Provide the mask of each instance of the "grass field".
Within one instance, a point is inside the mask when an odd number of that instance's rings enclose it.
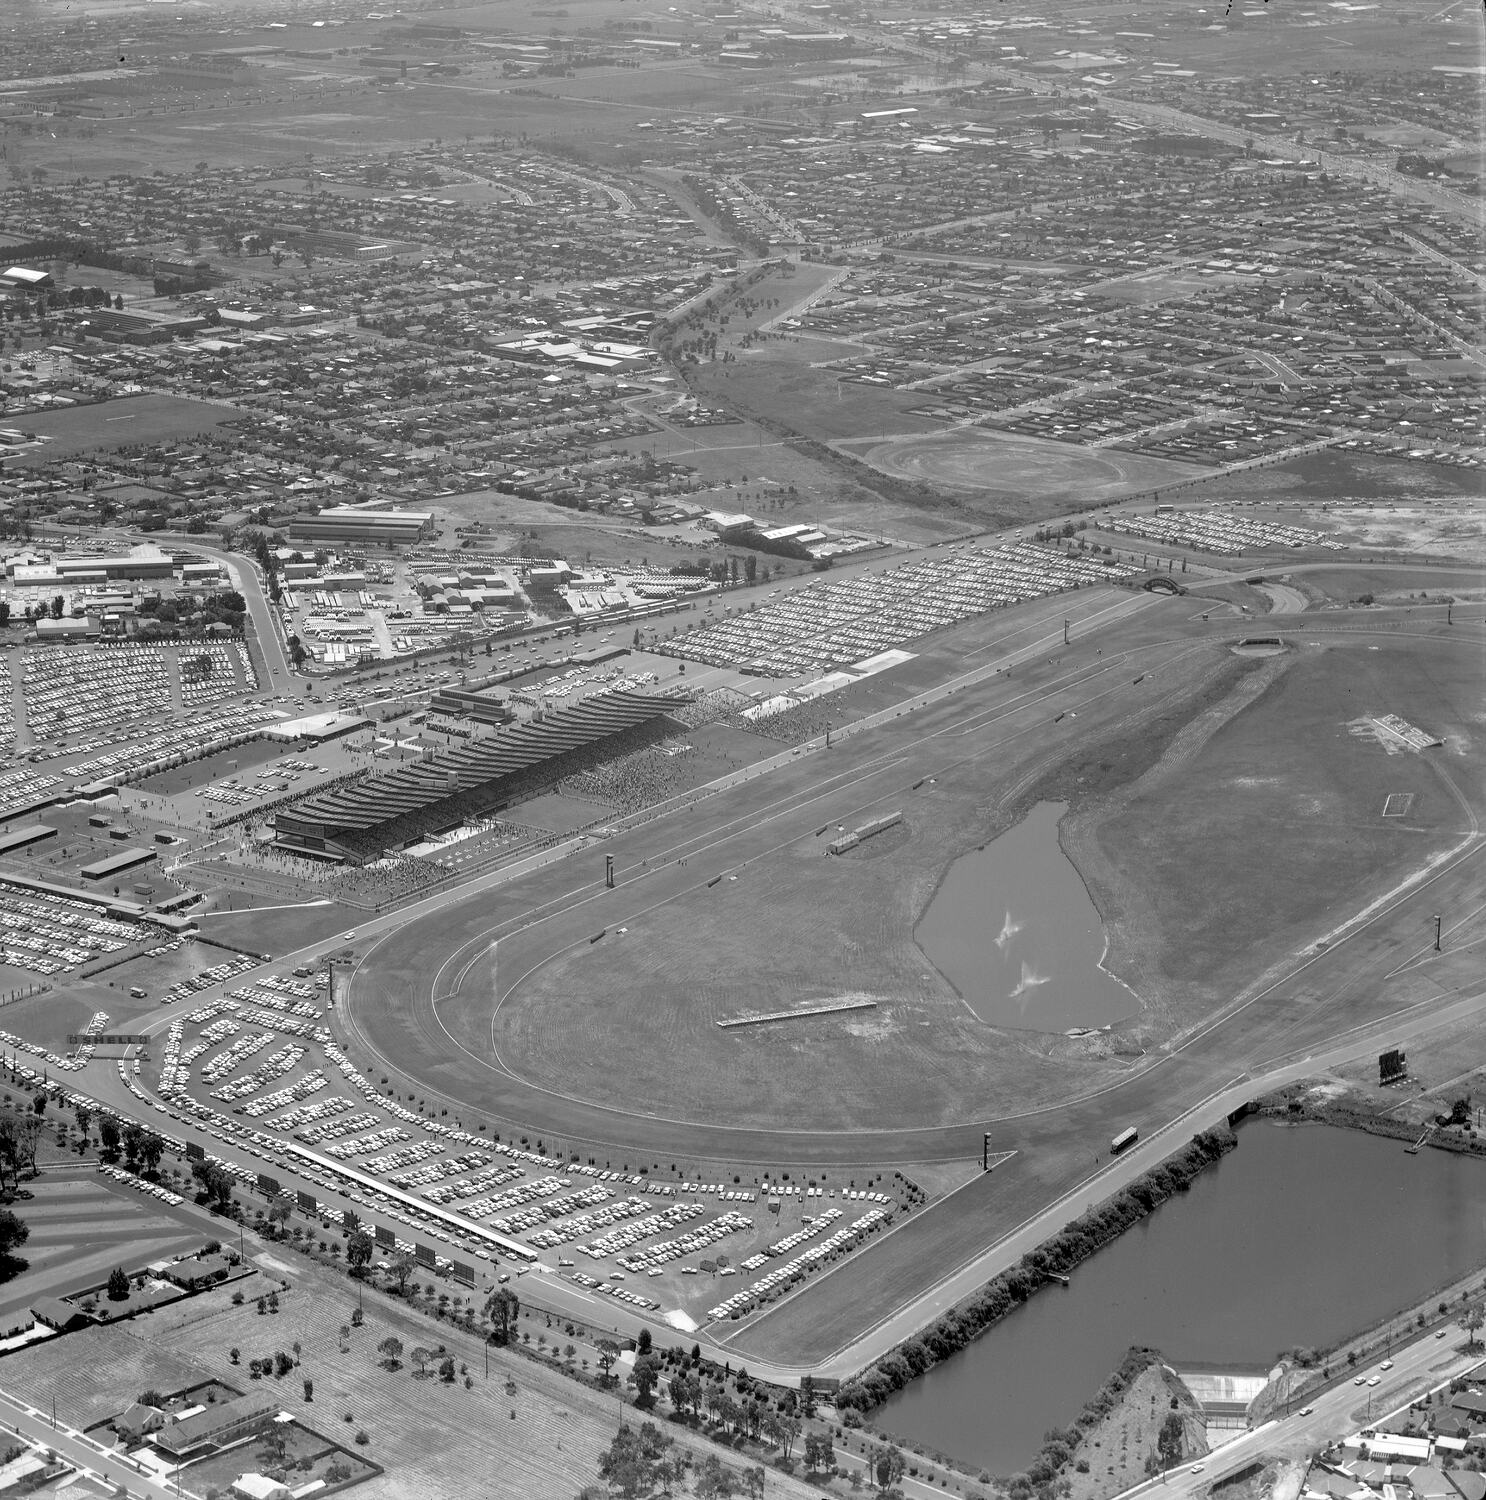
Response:
[[[237,419],[238,413],[227,407],[165,395],[129,396],[61,411],[28,415],[16,425],[47,440],[40,448],[26,451],[9,460],[12,467],[22,468],[35,463],[48,462],[74,454],[129,445],[166,445],[175,440],[205,432]]]
[[[266,1388],[301,1422],[383,1466],[386,1472],[356,1487],[357,1500],[426,1500],[432,1496],[478,1495],[489,1500],[567,1500],[596,1478],[598,1455],[614,1437],[616,1399],[565,1377],[550,1363],[491,1348],[488,1379],[480,1341],[370,1293],[364,1297],[364,1325],[340,1339],[358,1299],[348,1282],[288,1253],[255,1257],[279,1292],[280,1313],[259,1316],[252,1301],[235,1308],[224,1290],[165,1307],[138,1324],[85,1331],[6,1358],[7,1389],[43,1406],[56,1396],[59,1417],[79,1427],[103,1421],[145,1389],[176,1390],[213,1378],[253,1392]],[[469,1371],[472,1388],[417,1376],[408,1357],[396,1371],[383,1368],[375,1346],[391,1334],[406,1347],[446,1345],[457,1365]],[[281,1379],[251,1383],[245,1362],[299,1344],[300,1366]],[[794,1500],[819,1492],[779,1473],[769,1479],[769,1494]],[[542,1315],[528,1313],[521,1323],[532,1339],[568,1341],[563,1329],[549,1330]],[[302,1379],[314,1381],[313,1401],[304,1401]],[[576,1343],[592,1366],[591,1340]],[[693,1438],[682,1445],[698,1450],[709,1446]],[[354,1436],[364,1431],[371,1441],[357,1446]]]
[[[1348,727],[1367,713],[1396,712],[1439,733],[1464,735],[1471,718],[1471,658],[1406,643],[1370,649],[1348,642],[1255,664],[1216,649],[1161,664],[1149,699],[1079,706],[1080,739],[1054,760],[1017,735],[1014,713],[952,764],[925,757],[899,776],[934,774],[932,787],[877,780],[849,812],[822,804],[822,821],[843,822],[902,805],[908,832],[899,848],[876,860],[827,860],[807,833],[730,872],[728,880],[650,907],[599,946],[581,941],[525,978],[496,1013],[493,1038],[504,1064],[529,1081],[563,1093],[672,1117],[723,1118],[746,1125],[787,1117],[795,1128],[887,1128],[971,1119],[988,1097],[1011,1097],[1028,1107],[1087,1088],[1163,1038],[1195,1024],[1281,953],[1460,836],[1464,812],[1439,768],[1468,776],[1465,759],[1389,754]],[[913,942],[914,924],[951,859],[1003,829],[1038,798],[1070,802],[1061,837],[1104,917],[1112,946],[1105,963],[1137,990],[1141,1013],[1112,1034],[1079,1041],[989,1029],[973,1019]],[[717,1019],[848,995],[877,999],[876,1010],[794,1026],[720,1033]],[[470,1047],[490,1045],[475,1027],[488,1008],[473,994],[459,1031]],[[1388,792],[1415,793],[1408,819],[1381,817]]]
[[[1057,1065],[1042,1065],[1050,1043],[1029,1033],[994,1032],[977,1022],[916,946],[913,929],[950,859],[1013,823],[1024,803],[1002,801],[1011,785],[1025,777],[1035,742],[1022,738],[1033,719],[1013,713],[992,732],[954,745],[953,754],[912,763],[844,804],[823,803],[819,821],[846,822],[902,805],[910,835],[897,852],[879,860],[827,860],[812,830],[736,872],[737,877],[651,908],[615,942],[580,945],[547,965],[508,998],[496,1019],[496,1043],[508,1067],[550,1088],[671,1114],[758,1122],[787,1117],[797,1129],[939,1123],[972,1115],[979,1099],[1016,1081],[1030,1103],[1101,1075],[1110,1059],[1087,1047],[1065,1044]],[[720,1032],[713,1022],[744,1011],[779,1009],[840,995],[877,999],[878,1009],[789,1027]],[[1170,666],[1164,693],[1201,695],[1214,672],[1230,673],[1232,659],[1214,653]],[[1130,710],[1116,699],[1082,710],[1095,727]],[[934,772],[935,785],[910,793],[904,783]]]
[[[13,1206],[30,1228],[30,1235],[20,1254],[28,1268],[0,1286],[0,1320],[7,1323],[41,1296],[58,1295],[104,1280],[117,1264],[132,1271],[152,1261],[199,1248],[207,1237],[187,1220],[147,1195],[105,1182],[87,1168],[52,1169],[36,1180],[22,1184],[31,1195]]]
[[[1025,520],[1071,508],[1084,508],[1201,474],[1196,466],[1021,436],[973,429],[904,438],[898,435],[876,443],[865,441],[839,445],[873,468],[895,477],[973,493],[1016,514],[1019,499]]]
[[[1478,679],[1469,651],[1429,651],[1411,642],[1302,652],[1270,680],[1254,703],[1208,736],[1200,724],[1137,783],[1109,789],[1108,797],[1065,823],[1063,835],[1113,935],[1113,961],[1142,994],[1149,1026],[1189,1024],[1191,998],[1205,994],[1213,1004],[1254,973],[1256,935],[1263,934],[1266,947],[1282,951],[1364,902],[1366,895],[1456,840],[1469,826],[1456,783],[1470,782],[1463,751],[1392,754],[1348,728],[1364,715],[1393,712],[1440,733],[1468,734]],[[1416,794],[1408,818],[1383,818],[1384,800],[1395,790]]]

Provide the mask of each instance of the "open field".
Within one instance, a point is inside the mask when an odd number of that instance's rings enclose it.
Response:
[[[162,444],[211,430],[238,418],[233,409],[171,395],[130,396],[55,412],[32,414],[13,425],[47,440],[39,448],[23,451],[7,461],[17,469],[79,453],[124,446]]]
[[[299,1344],[300,1367],[265,1387],[303,1424],[383,1466],[386,1472],[355,1488],[363,1500],[424,1500],[431,1495],[481,1495],[496,1500],[566,1500],[596,1478],[598,1455],[613,1438],[615,1398],[566,1378],[551,1362],[490,1349],[488,1379],[480,1340],[369,1293],[364,1299],[364,1325],[339,1336],[358,1300],[344,1279],[290,1255],[254,1254],[249,1255],[279,1289],[279,1313],[259,1316],[252,1301],[233,1308],[228,1291],[215,1291],[165,1308],[132,1325],[85,1331],[6,1358],[7,1388],[44,1407],[56,1396],[59,1418],[81,1428],[113,1415],[144,1389],[177,1390],[212,1378],[255,1393],[263,1387],[248,1376],[246,1361]],[[471,1388],[417,1375],[408,1355],[395,1371],[384,1368],[375,1347],[390,1334],[406,1347],[445,1345],[458,1366],[470,1371]],[[776,1473],[769,1478],[769,1494],[798,1500],[812,1493],[802,1482]],[[539,1314],[522,1319],[532,1337],[555,1338]],[[706,1452],[710,1444],[678,1433],[685,1447]],[[302,1379],[314,1380],[313,1401],[303,1399]],[[591,1340],[581,1341],[582,1354],[593,1364]],[[364,1447],[354,1442],[361,1430],[371,1439]]]
[[[1467,653],[1454,653],[1410,691],[1394,687],[1394,656],[1340,648],[1248,666],[1225,654],[1178,661],[1154,653],[1141,662],[1162,685],[1140,714],[1119,703],[1084,703],[1085,743],[1027,791],[1029,716],[1010,713],[958,764],[925,757],[913,771],[936,773],[932,791],[881,780],[834,826],[903,805],[907,840],[883,859],[829,861],[810,832],[736,868],[720,888],[697,888],[636,915],[621,938],[566,948],[519,985],[507,977],[490,1032],[504,1066],[544,1088],[620,1105],[758,1123],[785,1113],[801,1128],[883,1128],[966,1119],[987,1094],[1009,1093],[1029,1103],[1084,1086],[1172,1031],[1193,1025],[1254,967],[1254,933],[1271,933],[1281,949],[1300,941],[1331,908],[1348,909],[1373,882],[1422,861],[1460,834],[1461,808],[1424,756],[1392,755],[1347,729],[1364,710],[1465,726],[1473,678]],[[1141,1015],[1095,1045],[997,1033],[970,1017],[913,941],[914,926],[948,861],[1016,820],[1033,797],[1072,802],[1063,837],[1104,915],[1113,950],[1107,964],[1141,994]],[[714,1023],[731,1015],[821,1002],[839,994],[877,999],[878,1010],[784,1028],[721,1034]],[[1382,818],[1385,796],[1401,789],[1415,794],[1409,819]],[[441,1015],[470,1048],[480,1040],[449,1001]],[[1255,830],[1306,828],[1279,849]],[[829,1056],[830,1091],[817,1087],[821,1055]],[[1202,858],[1203,849],[1236,851],[1222,862]]]
[[[887,475],[970,493],[980,502],[995,505],[1022,520],[1034,520],[1062,510],[1087,507],[1200,475],[1202,471],[1193,465],[1103,450],[1097,452],[1073,445],[1017,435],[961,429],[920,438],[895,436],[875,443],[865,440],[837,445]]]
[[[8,1323],[40,1297],[59,1295],[105,1279],[117,1264],[133,1271],[150,1262],[199,1248],[206,1236],[186,1217],[152,1198],[105,1181],[87,1166],[52,1169],[24,1186],[30,1196],[15,1206],[31,1229],[29,1239],[19,1254],[27,1269],[0,1287],[0,1321]]]
[[[1319,513],[1296,524],[1326,526],[1325,515],[1345,516],[1350,506],[1363,505],[1381,510],[1406,505],[1438,505],[1443,509],[1452,509],[1480,494],[1480,471],[1336,448],[1309,453],[1272,466],[1255,467],[1215,477],[1194,490],[1179,493],[1178,502],[1185,505],[1189,498],[1230,502],[1264,501],[1284,509]]]

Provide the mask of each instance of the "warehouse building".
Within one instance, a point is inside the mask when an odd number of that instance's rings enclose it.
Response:
[[[430,512],[369,510],[351,506],[330,506],[316,514],[298,517],[290,524],[290,538],[296,541],[323,542],[361,542],[381,545],[408,544],[415,542],[433,527],[434,517]]]
[[[174,572],[174,563],[170,554],[146,543],[131,549],[128,553],[110,556],[59,556],[44,560],[24,556],[6,559],[5,570],[17,586],[52,587],[83,583],[101,583],[114,580],[170,579]]]
[[[608,692],[505,728],[470,743],[431,755],[421,761],[309,796],[275,814],[275,844],[283,850],[308,856],[361,862],[496,811],[591,764],[665,733],[665,715],[677,705],[672,697],[626,692]]]

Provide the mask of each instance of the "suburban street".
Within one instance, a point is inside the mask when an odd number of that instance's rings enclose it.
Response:
[[[1264,1424],[1230,1442],[1199,1463],[1184,1466],[1124,1492],[1119,1500],[1140,1496],[1198,1497],[1209,1492],[1213,1484],[1260,1458],[1306,1457],[1387,1417],[1426,1391],[1467,1373],[1482,1363],[1483,1348],[1466,1349],[1464,1330],[1454,1323],[1446,1325],[1442,1339],[1435,1330],[1392,1352],[1392,1368],[1383,1372],[1380,1360],[1360,1367],[1319,1395],[1309,1398],[1300,1410]],[[1379,1376],[1377,1387],[1356,1384]]]

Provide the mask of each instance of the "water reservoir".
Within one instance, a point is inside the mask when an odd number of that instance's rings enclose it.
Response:
[[[1079,1027],[1098,1027],[1128,1019],[1139,1009],[1135,994],[1100,967],[1106,945],[1102,923],[1079,875],[1060,847],[1056,828],[1066,805],[1041,802],[1017,825],[982,849],[967,853],[951,865],[914,932],[920,947],[981,1020],[996,1026],[1060,1032]]]
[[[1044,1431],[1073,1419],[1132,1344],[1157,1346],[1175,1366],[1267,1367],[1288,1347],[1333,1346],[1486,1262],[1486,1163],[1433,1149],[1409,1156],[1400,1142],[1341,1129],[1251,1122],[1240,1129],[1238,1148],[1147,1219],[1073,1272],[1069,1290],[1050,1286],[958,1355],[911,1383],[874,1416],[882,1428],[1005,1476],[1021,1471],[1037,1454]]]

